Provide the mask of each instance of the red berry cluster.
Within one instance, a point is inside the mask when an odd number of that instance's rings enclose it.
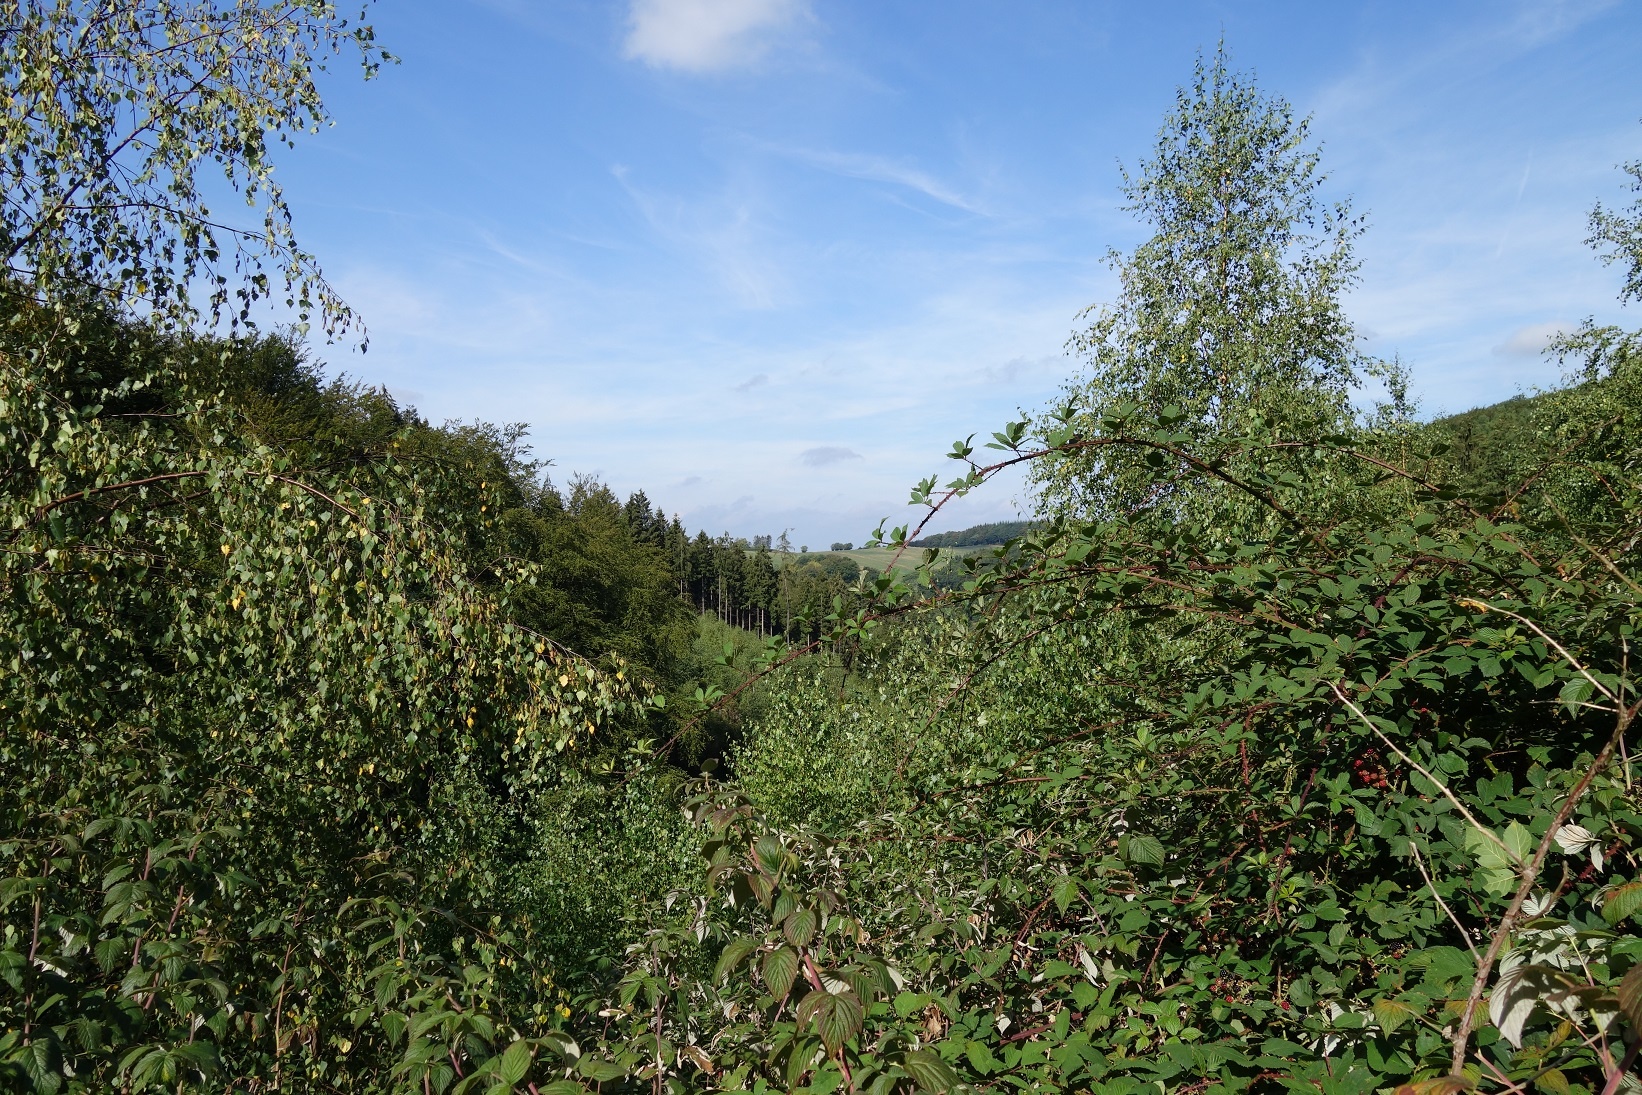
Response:
[[[1209,991],[1213,994],[1221,996],[1226,1004],[1237,1004],[1244,998],[1250,983],[1242,979],[1231,976],[1222,976],[1215,979],[1209,986]]]
[[[1375,749],[1370,747],[1364,749],[1362,753],[1351,762],[1351,767],[1363,786],[1388,791],[1391,785],[1388,773],[1382,762],[1381,754]]]

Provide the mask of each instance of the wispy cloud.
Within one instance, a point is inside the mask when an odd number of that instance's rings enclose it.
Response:
[[[671,68],[693,73],[708,73],[744,66],[762,58],[774,39],[804,21],[809,13],[806,0],[632,0],[623,55],[659,68]]]
[[[765,373],[759,373],[734,386],[734,390],[738,392],[747,392],[769,383],[769,376]]]
[[[774,308],[784,280],[777,266],[768,260],[759,244],[763,229],[758,204],[751,195],[733,189],[700,202],[654,195],[633,183],[625,165],[613,165],[611,172],[652,230],[718,274],[725,287],[736,297],[740,305],[753,310]]]
[[[770,146],[770,151],[807,165],[845,177],[887,183],[912,190],[934,200],[970,213],[985,214],[979,204],[925,171],[900,161],[877,155],[774,146]]]
[[[1508,25],[1508,34],[1525,44],[1534,45],[1560,37],[1576,29],[1593,18],[1615,7],[1619,0],[1526,0],[1519,3],[1514,17]]]
[[[840,446],[821,446],[804,450],[798,458],[806,465],[812,467],[823,467],[850,460],[861,459],[861,454],[851,449]]]

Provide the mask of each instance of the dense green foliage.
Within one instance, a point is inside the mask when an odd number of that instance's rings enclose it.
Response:
[[[1250,421],[1264,423],[1281,436],[1303,438],[1333,431],[1349,418],[1348,395],[1363,365],[1339,298],[1357,277],[1352,243],[1361,228],[1345,203],[1324,203],[1318,153],[1307,146],[1308,122],[1295,119],[1287,102],[1269,98],[1228,70],[1224,53],[1200,62],[1192,85],[1184,88],[1139,176],[1124,178],[1129,209],[1155,232],[1129,256],[1112,255],[1123,289],[1118,302],[1094,311],[1092,324],[1070,342],[1087,359],[1089,372],[1070,390],[1088,395],[1082,414],[1130,401],[1154,416],[1171,408],[1196,445],[1209,453],[1224,445],[1231,460]],[[1102,446],[1036,468],[1043,497],[1050,506],[1102,516],[1151,510],[1164,521],[1173,519],[1185,498],[1160,486],[1145,455]],[[1077,424],[1088,430],[1096,421],[1085,416]]]
[[[930,547],[941,548],[997,545],[1025,535],[1032,527],[1032,523],[1025,521],[1006,521],[982,524],[961,530],[927,535],[911,542],[909,546],[926,548]]]
[[[330,333],[347,327],[354,317],[309,256],[296,245],[288,207],[272,172],[272,148],[328,121],[316,80],[329,58],[347,47],[359,51],[367,78],[388,55],[376,47],[370,24],[346,19],[329,0],[3,0],[4,79],[0,81],[0,180],[6,198],[0,233],[7,271],[49,300],[65,288],[106,293],[161,320],[188,322],[203,313],[239,324],[258,301],[283,300],[306,324],[312,315]],[[255,213],[254,223],[236,223],[209,208],[202,171],[212,168]]]
[[[190,244],[191,190],[173,213],[113,177],[96,201],[131,199],[155,236],[112,235],[176,271],[159,298],[99,258],[59,262],[95,224],[10,209],[11,240],[44,225],[0,299],[0,1045],[0,1086],[34,1092],[1050,1091],[1603,1092],[1630,1087],[1642,1024],[1642,825],[1628,735],[1640,706],[1629,660],[1642,596],[1642,359],[1636,334],[1589,324],[1559,341],[1569,387],[1424,426],[1407,418],[1399,373],[1360,359],[1338,298],[1353,278],[1349,213],[1323,201],[1305,124],[1217,56],[1202,64],[1127,191],[1154,235],[1118,262],[1124,295],[1074,341],[1087,363],[1060,406],[992,434],[989,464],[969,440],[953,445],[957,477],[914,488],[926,520],[1007,468],[1031,467],[1043,510],[991,550],[963,551],[903,527],[874,538],[921,563],[871,572],[848,555],[689,533],[639,493],[624,502],[590,479],[555,486],[512,428],[428,425],[376,390],[324,378],[292,338],[191,333],[187,288],[215,260]],[[327,5],[156,4],[153,33],[201,28],[205,64],[224,34],[297,12],[314,48],[347,40]],[[14,104],[43,78],[16,42],[96,37],[116,7],[37,3],[6,48]],[[228,99],[282,85],[315,117],[307,49],[255,53]],[[1592,241],[1635,278],[1642,206],[1595,214]],[[180,104],[173,135],[224,125],[214,93]],[[1392,404],[1361,415],[1347,397],[1365,370],[1389,379]],[[11,163],[35,164],[49,143],[31,123],[5,131]],[[95,56],[65,53],[72,83],[99,88]],[[269,258],[309,269],[286,235],[273,236]]]

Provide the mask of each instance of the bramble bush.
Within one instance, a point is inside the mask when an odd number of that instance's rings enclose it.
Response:
[[[339,330],[351,317],[288,234],[262,142],[202,146],[266,204],[274,234],[242,239],[246,294],[235,298],[196,196],[187,136],[302,128],[323,118],[312,75],[324,48],[374,41],[323,3],[140,3],[145,35],[123,35],[125,11],[65,2],[15,5],[3,122],[11,275],[0,291],[0,856],[0,1085],[22,1091],[438,1092],[981,1091],[1589,1092],[1631,1090],[1642,1025],[1640,815],[1632,770],[1642,376],[1635,334],[1588,325],[1558,343],[1576,383],[1531,401],[1510,444],[1451,444],[1452,431],[1412,421],[1400,370],[1361,357],[1338,300],[1355,276],[1350,208],[1325,202],[1304,122],[1215,57],[1201,63],[1128,195],[1155,235],[1118,265],[1125,296],[1073,341],[1090,369],[1047,414],[954,449],[958,476],[912,489],[926,521],[874,537],[904,553],[933,513],[1009,468],[1032,468],[1043,512],[998,549],[865,576],[798,628],[803,647],[703,623],[697,642],[725,650],[692,691],[675,679],[676,613],[642,634],[614,634],[659,604],[649,557],[609,580],[588,571],[617,541],[578,546],[506,430],[430,430],[373,392],[299,384],[288,341],[192,332],[196,280],[217,313],[267,297],[263,260],[293,282],[292,301]],[[45,149],[94,147],[130,121],[133,163],[42,176]],[[130,72],[181,94],[154,131],[108,95]],[[1642,209],[1597,211],[1592,241],[1634,267]],[[177,56],[211,67],[245,35],[249,75],[197,80]],[[1349,394],[1365,374],[1385,380],[1389,405],[1357,415]],[[727,746],[692,778],[669,757],[701,739]],[[589,660],[543,625],[639,655]]]

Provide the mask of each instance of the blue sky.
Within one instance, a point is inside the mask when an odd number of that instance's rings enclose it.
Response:
[[[862,539],[882,515],[905,518],[906,488],[946,462],[949,441],[1046,404],[1077,367],[1062,351],[1079,311],[1116,291],[1104,253],[1138,243],[1139,229],[1121,209],[1118,166],[1143,158],[1196,53],[1224,37],[1235,64],[1312,116],[1332,191],[1368,214],[1361,284],[1347,302],[1371,352],[1406,362],[1429,414],[1492,402],[1558,377],[1537,351],[1548,333],[1588,315],[1637,325],[1614,301],[1620,272],[1602,267],[1581,243],[1591,203],[1627,201],[1617,163],[1642,157],[1642,11],[1636,2],[1135,3],[947,0],[396,0],[373,10],[379,36],[403,61],[365,84],[340,64],[327,88],[338,124],[301,144],[280,165],[301,239],[367,321],[371,349],[323,348],[330,367],[390,388],[430,417],[527,422],[556,479],[595,473],[622,494],[639,487],[691,526],[746,535],[792,528],[795,544]],[[1013,515],[1020,491],[1006,482],[955,507],[946,528]]]

